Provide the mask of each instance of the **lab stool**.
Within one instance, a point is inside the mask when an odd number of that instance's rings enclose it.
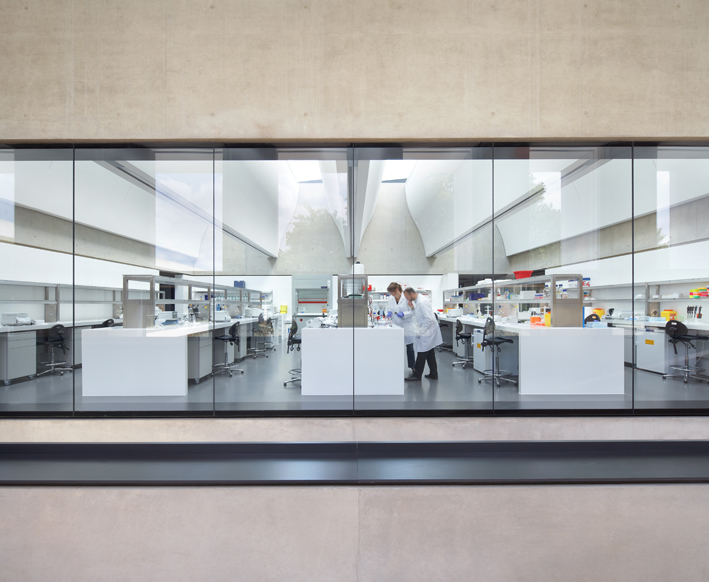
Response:
[[[238,350],[240,343],[239,330],[239,324],[238,322],[230,327],[228,334],[220,336],[215,336],[214,339],[224,342],[224,363],[214,364],[212,374],[213,376],[221,373],[225,373],[230,377],[232,377],[234,372],[244,373],[244,369],[239,369],[234,367],[236,364],[228,362],[228,350],[227,343],[234,345],[236,350]]]
[[[50,353],[50,361],[41,364],[49,368],[48,369],[36,375],[39,377],[45,374],[59,372],[62,377],[65,371],[73,372],[73,369],[69,363],[65,361],[55,361],[55,354],[54,349],[61,349],[64,355],[70,349],[65,342],[65,328],[62,324],[57,324],[50,329],[48,335],[47,340],[40,342],[40,345],[48,345]]]
[[[250,355],[255,359],[258,357],[268,357],[267,351],[276,349],[271,342],[271,345],[267,345],[266,338],[267,335],[272,335],[273,331],[272,324],[272,319],[267,322],[263,320],[263,315],[259,315],[258,328],[254,331],[253,338],[257,347],[251,348],[248,355]],[[259,337],[261,339],[260,348],[258,341]]]
[[[698,336],[689,335],[686,325],[681,322],[675,320],[671,320],[666,323],[665,332],[669,337],[669,342],[673,344],[675,354],[677,354],[677,343],[681,342],[685,348],[685,360],[683,366],[669,366],[670,370],[674,370],[680,373],[672,374],[665,374],[662,376],[663,380],[670,378],[678,379],[682,378],[684,383],[688,383],[689,378],[696,379],[702,381],[708,381],[708,378],[699,376],[699,373],[704,372],[704,368],[689,365],[689,348],[696,349],[692,342],[698,340],[708,340],[709,336]]]
[[[511,372],[500,369],[499,358],[502,344],[513,344],[512,339],[494,335],[495,331],[494,319],[488,317],[485,324],[483,339],[481,345],[483,349],[489,347],[494,355],[494,365],[493,369],[483,371],[484,377],[477,380],[479,384],[484,380],[494,381],[499,388],[500,380],[516,384],[518,383],[511,378]]]
[[[473,358],[470,356],[469,349],[473,342],[471,333],[464,332],[464,327],[460,320],[456,320],[456,346],[459,342],[463,343],[465,351],[465,358],[460,358],[452,363],[453,366],[460,364],[465,369],[466,365],[473,365]]]
[[[295,350],[300,351],[302,340],[295,337],[298,331],[298,326],[294,317],[293,319],[292,326],[289,332],[287,343],[287,353]],[[291,383],[301,382],[302,372],[301,368],[295,368],[288,371],[291,377],[292,378],[284,382],[284,387]]]

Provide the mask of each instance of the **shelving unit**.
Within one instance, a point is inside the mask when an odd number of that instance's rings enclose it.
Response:
[[[391,294],[386,291],[369,291],[369,295],[372,299],[372,304],[383,303],[387,303],[388,299]],[[417,293],[424,295],[430,299],[431,299],[432,295],[432,290],[415,289]]]
[[[49,323],[62,320],[61,305],[84,305],[97,304],[113,306],[113,316],[117,316],[118,312],[117,306],[122,305],[122,289],[107,287],[89,286],[35,282],[9,281],[3,279],[0,283],[0,306],[15,304],[44,305],[44,320]],[[80,297],[83,291],[91,292],[110,293],[111,299],[87,299]],[[43,299],[28,297],[27,291],[22,289],[28,287],[43,290]],[[23,296],[16,296],[16,293],[23,293]]]
[[[453,306],[466,308],[475,305],[481,305],[510,304],[536,306],[547,306],[551,312],[552,327],[580,327],[583,323],[583,307],[582,276],[577,274],[568,275],[564,274],[555,274],[522,279],[493,281],[489,283],[482,283],[472,286],[443,291],[443,306],[449,308]],[[547,288],[548,297],[538,298],[528,298],[516,297],[508,299],[497,298],[497,290],[502,297],[508,293],[517,294],[523,291],[533,291],[537,294],[544,293]],[[485,292],[485,297],[478,299],[463,299],[476,292]],[[557,293],[559,285],[562,291]],[[562,293],[566,293],[567,297],[562,297]]]
[[[689,298],[689,289],[695,287],[706,287],[709,283],[707,279],[687,279],[683,280],[647,282],[631,284],[606,285],[585,287],[584,290],[593,295],[594,291],[622,290],[627,289],[626,297],[619,297],[617,293],[610,297],[598,296],[591,298],[584,297],[584,304],[591,305],[605,303],[616,303],[625,304],[630,311],[639,311],[641,305],[644,315],[650,315],[654,311],[661,313],[663,303],[685,303],[691,305],[701,304],[705,302],[709,302],[709,298]],[[667,286],[686,286],[685,297],[676,298],[672,297],[652,297],[656,295],[663,295],[663,288]],[[635,299],[638,294],[642,294],[645,298]]]

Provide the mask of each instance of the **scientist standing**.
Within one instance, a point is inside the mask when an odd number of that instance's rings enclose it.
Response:
[[[387,305],[387,317],[391,319],[393,324],[404,329],[407,358],[407,363],[412,372],[415,373],[415,368],[416,358],[414,349],[415,333],[414,313],[408,305],[400,284],[393,282],[386,288],[390,294]]]
[[[408,381],[420,381],[426,364],[428,362],[429,374],[425,376],[430,379],[438,379],[437,364],[435,354],[435,348],[443,343],[439,325],[434,315],[430,301],[423,295],[418,294],[413,288],[409,287],[403,292],[409,305],[414,312],[416,325],[416,337],[414,346],[417,353],[415,368],[412,376],[404,379]]]

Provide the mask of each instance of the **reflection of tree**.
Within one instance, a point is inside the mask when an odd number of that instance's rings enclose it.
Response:
[[[427,226],[435,226],[438,230],[443,225],[447,225],[450,229],[449,236],[453,237],[453,218],[455,210],[454,184],[453,173],[427,173],[425,177],[425,182],[424,191],[432,193],[431,199],[432,203],[428,207],[425,217]]]
[[[542,240],[561,240],[561,210],[545,198],[545,190],[529,208],[528,217],[529,240],[533,241]],[[555,245],[547,244],[533,250],[534,264],[529,268],[545,268],[554,265],[559,259],[558,252],[555,252]],[[550,230],[553,234],[550,238],[549,234]],[[542,182],[537,185],[544,186]]]
[[[670,246],[670,237],[663,232],[663,228],[659,227],[657,230],[657,248],[665,248]]]
[[[281,251],[278,258],[278,271],[296,273],[305,272],[347,272],[349,268],[349,262],[346,257],[342,239],[329,211],[324,208],[314,208],[305,203],[296,213],[285,233]]]

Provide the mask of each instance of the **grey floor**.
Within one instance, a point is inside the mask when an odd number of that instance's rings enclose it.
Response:
[[[490,383],[478,384],[479,373],[471,368],[452,367],[455,355],[446,351],[437,353],[440,379],[405,384],[405,396],[331,397],[302,396],[298,383],[283,387],[283,381],[290,378],[288,371],[299,366],[300,356],[298,352],[286,353],[285,346],[279,345],[267,358],[247,358],[238,365],[245,373],[204,378],[198,385],[190,381],[187,397],[83,397],[81,391],[81,370],[29,379],[15,381],[7,387],[0,384],[0,414],[30,412],[62,413],[71,412],[74,404],[74,384],[76,410],[81,412],[104,413],[156,411],[163,412],[216,412],[241,411],[246,412],[311,411],[349,412],[355,408],[362,411],[493,410],[493,391]],[[626,388],[624,396],[521,396],[515,384],[502,385],[494,390],[494,410],[631,410],[633,405],[633,374],[631,368],[626,368]],[[639,409],[694,409],[709,408],[709,382],[663,381],[660,375],[637,370],[635,377],[635,407]]]

